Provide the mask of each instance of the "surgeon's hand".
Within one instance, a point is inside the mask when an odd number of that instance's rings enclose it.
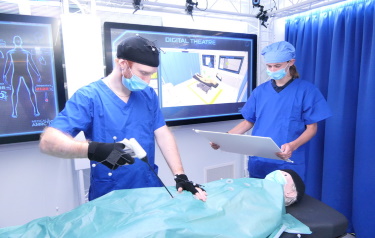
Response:
[[[290,143],[286,143],[281,146],[281,151],[283,152],[280,152],[276,153],[277,156],[282,159],[286,161],[288,161],[292,156],[292,152],[293,154],[294,149]]]
[[[88,157],[90,160],[99,162],[106,166],[110,169],[114,170],[118,168],[119,166],[127,164],[133,164],[134,162],[134,158],[123,150],[125,147],[125,145],[121,143],[105,143],[93,142],[89,142],[88,153]]]
[[[207,197],[207,193],[206,192],[201,186],[201,185],[195,183],[189,180],[185,174],[176,174],[174,180],[175,178],[176,184],[176,188],[180,194],[183,190],[186,190],[190,192],[198,199],[204,201],[206,201]]]

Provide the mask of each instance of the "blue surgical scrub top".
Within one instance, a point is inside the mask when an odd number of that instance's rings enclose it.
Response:
[[[315,123],[325,119],[331,116],[331,111],[325,99],[319,90],[311,83],[307,81],[299,79],[295,79],[289,85],[280,92],[276,92],[272,85],[271,80],[264,83],[255,88],[252,94],[242,109],[243,118],[255,124],[251,135],[258,136],[271,137],[279,147],[298,138],[306,129],[306,125]],[[291,159],[295,163],[290,163],[284,161],[253,156],[249,158],[248,169],[251,177],[263,178],[269,173],[275,170],[282,169],[294,169],[303,179],[305,175],[305,144],[299,147],[292,155]]]
[[[157,166],[154,164],[155,160],[155,148],[154,131],[159,128],[165,125],[164,119],[159,107],[158,98],[153,88],[149,87],[141,91],[133,91],[127,103],[121,100],[101,79],[78,90],[67,102],[64,109],[53,121],[50,126],[69,134],[75,136],[81,131],[83,131],[87,139],[92,141],[110,143],[114,142],[114,135],[118,141],[125,139],[135,138],[147,153],[150,165],[157,171]],[[159,180],[153,173],[145,162],[136,159],[134,164],[122,166],[113,171],[101,164],[91,161],[91,176],[90,183],[89,200],[99,197],[113,190],[146,187],[157,187],[162,186]],[[110,172],[113,176],[108,176]]]

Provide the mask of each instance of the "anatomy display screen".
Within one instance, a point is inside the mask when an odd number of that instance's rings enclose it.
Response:
[[[55,19],[51,18],[28,16],[0,14],[0,70],[1,74],[0,85],[0,107],[2,112],[0,115],[0,143],[8,143],[37,140],[44,127],[49,125],[51,121],[57,114],[65,102],[65,91],[63,85],[61,54],[60,45],[55,37],[58,33],[57,26]]]
[[[168,125],[175,125],[204,122],[241,118],[240,111],[248,98],[255,84],[256,66],[256,35],[188,29],[105,22],[104,27],[105,52],[107,75],[111,72],[116,54],[117,45],[127,38],[137,34],[155,43],[160,49],[160,65],[157,73],[153,77],[150,84],[155,90],[158,95],[161,109]]]

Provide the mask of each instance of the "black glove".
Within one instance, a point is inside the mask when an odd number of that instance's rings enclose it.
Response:
[[[193,182],[188,180],[187,176],[184,174],[177,174],[174,177],[175,182],[176,180],[176,187],[177,191],[180,187],[182,187],[184,191],[185,190],[189,191],[193,194],[195,194],[199,191],[195,188],[200,188],[204,191],[205,191],[200,184],[197,184]]]
[[[119,166],[127,164],[133,164],[134,162],[134,158],[133,158],[122,150],[125,148],[125,145],[121,143],[107,143],[91,142],[89,143],[88,152],[88,158],[91,160],[101,163],[106,166],[110,169],[114,170],[118,168]]]

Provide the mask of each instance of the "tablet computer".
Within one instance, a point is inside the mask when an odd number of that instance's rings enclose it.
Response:
[[[266,158],[282,160],[278,157],[274,154],[282,151],[273,140],[269,137],[252,136],[248,135],[236,134],[232,134],[219,132],[207,131],[193,129],[196,133],[200,134],[206,138],[211,142],[220,145],[220,149],[224,151],[252,156],[257,156]]]

